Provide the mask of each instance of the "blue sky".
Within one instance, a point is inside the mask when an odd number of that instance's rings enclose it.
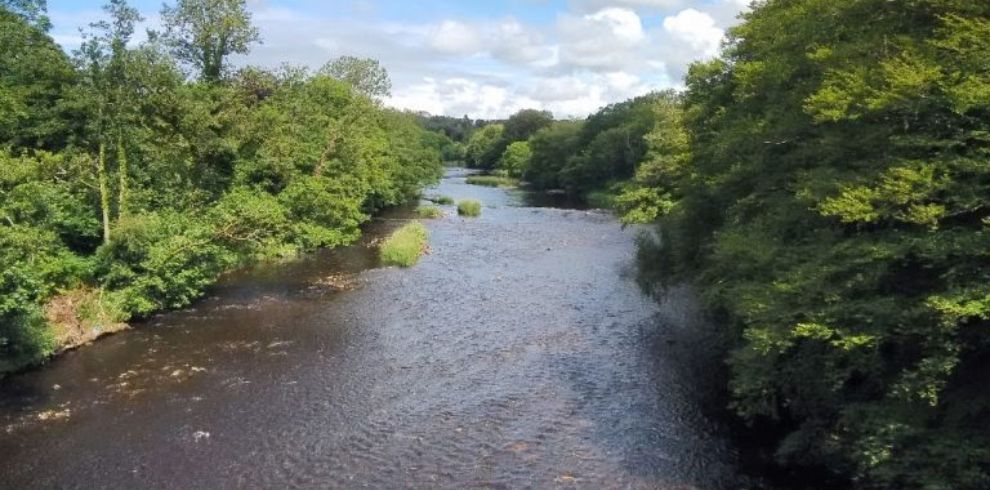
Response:
[[[745,9],[748,0],[510,0],[500,1],[412,0],[246,0],[264,41],[248,55],[236,57],[234,64],[275,67],[284,62],[316,68],[333,58],[344,54],[377,58],[388,68],[393,81],[393,95],[385,102],[396,107],[459,116],[466,114],[478,118],[503,117],[525,107],[551,110],[559,117],[582,117],[602,106],[655,90],[680,86],[684,72],[691,61],[715,56],[726,29],[737,23],[736,16]],[[68,50],[78,45],[80,28],[100,18],[103,0],[48,0],[54,38]],[[145,27],[156,27],[161,0],[131,0],[146,19]]]

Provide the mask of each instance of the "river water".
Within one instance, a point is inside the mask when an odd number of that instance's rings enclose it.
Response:
[[[432,251],[413,269],[379,268],[372,242],[403,223],[410,210],[397,210],[371,224],[359,245],[232,274],[190,310],[159,315],[131,330],[67,354],[40,369],[13,377],[0,384],[0,487],[5,488],[625,488],[736,489],[736,455],[725,428],[701,411],[705,376],[689,366],[704,347],[685,334],[701,324],[686,298],[657,305],[635,287],[635,230],[622,228],[613,217],[598,211],[533,207],[522,192],[466,185],[463,172],[451,171],[433,193],[484,201],[482,217],[462,220],[449,205],[446,218],[428,221]]]

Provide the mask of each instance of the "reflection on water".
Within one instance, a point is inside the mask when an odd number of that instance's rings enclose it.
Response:
[[[0,488],[72,487],[396,487],[735,488],[734,451],[726,441],[725,429],[700,412],[700,379],[684,362],[706,345],[683,340],[698,318],[686,296],[658,305],[638,290],[634,280],[635,230],[623,230],[614,218],[598,211],[529,207],[522,192],[466,185],[456,170],[432,193],[484,201],[482,217],[463,220],[447,205],[447,217],[429,222],[432,252],[413,269],[380,269],[371,243],[403,222],[409,212],[400,210],[374,222],[360,245],[230,275],[208,298],[188,310],[157,316],[139,328],[61,357],[46,367],[8,380],[0,387]]]

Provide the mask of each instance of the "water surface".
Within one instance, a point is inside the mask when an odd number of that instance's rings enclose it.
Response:
[[[462,172],[453,170],[434,193],[484,201],[482,217],[463,220],[448,206],[446,218],[429,221],[431,253],[412,269],[379,268],[371,243],[408,219],[408,211],[398,210],[370,225],[361,244],[231,275],[192,309],[158,316],[132,330],[63,356],[43,368],[0,383],[0,488],[283,488],[736,488],[734,454],[723,427],[707,418],[700,409],[702,380],[687,366],[699,347],[682,339],[699,322],[687,299],[659,306],[638,291],[633,278],[634,232],[603,212],[528,206],[522,192],[465,185]]]

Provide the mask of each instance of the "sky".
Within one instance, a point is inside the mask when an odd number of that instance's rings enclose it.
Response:
[[[231,59],[234,64],[274,68],[284,63],[316,68],[341,55],[377,58],[389,71],[393,85],[392,95],[384,103],[397,108],[481,119],[503,118],[523,108],[550,110],[558,118],[583,117],[603,106],[657,90],[680,87],[689,62],[715,57],[727,29],[738,22],[737,15],[745,10],[750,0],[374,0],[246,0],[264,43],[254,46],[249,54]],[[101,18],[103,0],[49,0],[49,14],[53,22],[52,37],[67,50],[77,48],[81,40],[79,29]],[[131,0],[145,18],[140,29],[157,27],[162,0]]]

